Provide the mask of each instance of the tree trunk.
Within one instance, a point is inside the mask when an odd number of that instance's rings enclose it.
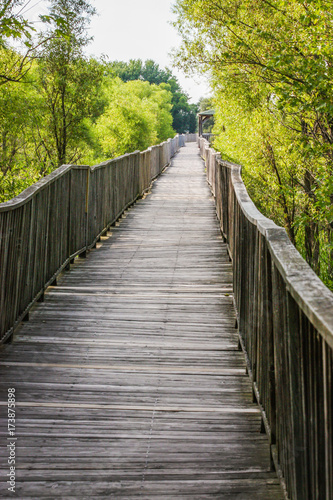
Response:
[[[320,254],[319,227],[317,222],[312,219],[311,209],[311,200],[313,199],[314,195],[312,188],[313,186],[313,178],[310,172],[307,169],[304,176],[304,184],[306,193],[308,196],[308,201],[305,208],[305,213],[307,216],[304,226],[305,234],[305,244],[306,260],[312,268],[318,276],[320,273],[320,260],[319,258]]]
[[[329,246],[328,253],[328,274],[329,280],[333,282],[333,221],[331,221],[328,225],[328,242]],[[332,195],[331,193],[330,198],[331,205],[333,205],[333,193]]]

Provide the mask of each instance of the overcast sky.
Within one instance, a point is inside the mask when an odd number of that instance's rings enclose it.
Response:
[[[111,60],[122,60],[127,61],[131,59],[153,59],[162,67],[168,66],[177,77],[182,87],[191,97],[191,102],[197,102],[200,97],[204,97],[210,94],[208,83],[203,77],[192,78],[185,78],[184,74],[172,68],[172,61],[169,54],[172,48],[181,46],[181,40],[176,31],[170,24],[173,18],[171,9],[173,0],[89,0],[99,14],[93,18],[90,27],[90,32],[94,39],[92,43],[87,47],[86,53],[98,57],[104,54]],[[47,13],[47,0],[35,1],[31,0],[29,16],[34,17]]]

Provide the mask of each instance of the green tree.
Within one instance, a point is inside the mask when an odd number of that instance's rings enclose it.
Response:
[[[11,198],[27,187],[33,182],[37,181],[40,175],[35,163],[34,152],[34,148],[32,144],[32,116],[31,109],[37,104],[38,96],[34,93],[34,89],[28,84],[17,85],[17,83],[8,82],[0,86],[0,201],[4,201]],[[24,91],[21,90],[24,85]]]
[[[0,43],[4,44],[6,39],[11,38],[22,38],[22,36],[29,38],[31,37],[31,31],[35,31],[33,27],[23,16],[24,9],[25,5],[29,3],[22,0],[0,0]]]
[[[95,139],[95,156],[93,160],[102,160],[106,157],[111,158],[137,150],[143,150],[152,145],[157,144],[173,136],[171,109],[171,94],[160,86],[141,81],[130,81],[126,83],[117,78],[109,78],[104,83],[104,92],[109,104],[105,111],[100,117],[93,128]]]
[[[133,80],[143,80],[153,84],[167,83],[172,78],[174,78],[171,72],[168,68],[160,69],[159,65],[152,60],[147,60],[143,63],[141,59],[131,59],[128,63],[121,61],[114,61],[109,63],[109,68],[113,71],[115,75],[120,77],[125,82]]]
[[[26,3],[21,0],[0,0],[0,85],[10,81],[17,82],[21,80],[29,69],[31,60],[31,43],[32,33],[35,31],[32,25],[24,18],[22,14]],[[22,40],[25,50],[24,54],[10,48],[9,44],[12,39]]]
[[[138,97],[139,97],[141,101],[146,102],[154,116],[154,127],[156,130],[156,142],[159,143],[164,141],[174,136],[175,132],[172,126],[173,119],[171,114],[172,106],[172,95],[168,89],[167,86],[155,84],[151,84],[147,81],[142,82],[138,81],[131,81],[126,85],[129,90]]]
[[[10,82],[21,82],[30,69],[35,56],[36,49],[44,43],[49,38],[41,36],[35,41],[33,35],[37,32],[32,22],[29,22],[25,17],[26,13],[30,10],[30,0],[0,0],[0,85]],[[58,27],[62,27],[63,19],[59,16],[55,16],[39,15],[40,20],[48,23],[52,20]],[[16,49],[14,50],[11,44],[15,39]],[[58,32],[54,29],[53,37]]]
[[[178,133],[192,133],[196,131],[197,122],[196,115],[198,111],[197,105],[189,103],[189,97],[181,88],[176,78],[168,68],[162,69],[152,60],[146,60],[144,64],[141,60],[131,60],[127,63],[120,61],[116,61],[109,63],[110,73],[120,77],[125,82],[133,80],[142,80],[147,81],[152,84],[167,84],[167,89],[172,93],[172,107],[171,111],[173,118],[173,128]]]
[[[62,18],[61,32],[55,22],[49,31],[49,39],[43,46],[39,52],[38,77],[36,84],[40,88],[42,97],[42,109],[38,110],[42,115],[42,120],[37,121],[39,140],[48,158],[49,165],[53,168],[65,163],[78,161],[82,155],[82,144],[89,141],[89,119],[95,119],[102,112],[104,103],[99,97],[99,91],[103,75],[103,66],[93,59],[86,59],[83,54],[83,48],[91,41],[87,35],[87,27],[91,17],[96,11],[84,0],[52,0],[50,14],[52,18]],[[58,36],[53,36],[55,31]]]

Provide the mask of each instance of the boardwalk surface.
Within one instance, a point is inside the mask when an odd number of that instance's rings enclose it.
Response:
[[[260,433],[260,412],[252,402],[251,390],[242,353],[237,350],[237,336],[232,298],[232,271],[216,220],[214,207],[195,144],[187,144],[175,158],[172,165],[155,183],[151,193],[132,208],[101,246],[84,259],[78,259],[71,271],[63,274],[57,286],[49,290],[44,303],[38,305],[16,335],[15,342],[1,351],[1,441],[6,444],[8,438],[5,402],[9,386],[16,388],[17,410],[16,433],[16,495],[7,492],[8,449],[1,447],[1,498],[35,498],[186,499],[281,499],[281,492],[277,477],[270,471],[269,448],[266,436]]]

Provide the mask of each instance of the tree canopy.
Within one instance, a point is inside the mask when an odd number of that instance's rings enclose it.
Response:
[[[160,86],[139,80],[124,82],[117,78],[109,78],[104,83],[104,93],[108,103],[104,112],[98,119],[93,128],[95,136],[95,146],[93,152],[93,161],[103,160],[138,150],[143,150],[152,145],[160,143],[175,135],[172,125],[172,117],[170,113],[171,105],[171,93]]]
[[[21,82],[30,69],[35,56],[35,50],[42,45],[49,39],[48,35],[36,37],[36,30],[32,22],[28,21],[25,16],[29,10],[29,5],[31,0],[0,0],[0,85],[9,82]],[[47,15],[39,15],[40,21],[47,23],[53,22],[59,28],[54,30],[53,36],[59,34],[60,30],[63,26],[64,20],[61,16],[54,12]],[[12,46],[12,41],[16,41],[16,47],[20,45],[20,50],[14,50]]]
[[[177,79],[168,68],[162,69],[152,60],[147,60],[143,63],[139,58],[135,60],[131,60],[127,63],[122,61],[115,61],[108,64],[110,73],[116,75],[125,82],[133,80],[142,80],[150,83],[159,85],[163,84],[167,85],[166,89],[170,91],[172,95],[172,105],[171,112],[173,119],[173,128],[178,133],[191,133],[195,132],[197,124],[196,115],[199,107],[195,104],[190,104],[188,95],[181,89]]]
[[[50,9],[51,19],[62,18],[62,23],[60,31],[56,22],[52,21],[47,33],[48,41],[41,46],[37,53],[38,61],[35,84],[40,90],[44,122],[47,126],[39,127],[39,137],[51,166],[57,167],[64,163],[77,161],[80,157],[80,145],[87,133],[87,119],[96,117],[102,109],[102,101],[99,97],[99,93],[103,74],[103,66],[93,59],[84,58],[83,48],[90,42],[86,32],[91,16],[95,14],[95,10],[85,0],[52,0]]]

